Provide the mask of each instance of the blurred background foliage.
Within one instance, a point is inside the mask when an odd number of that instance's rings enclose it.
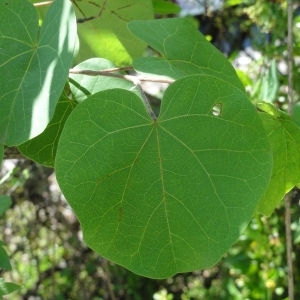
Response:
[[[277,208],[270,218],[256,214],[245,232],[216,266],[206,270],[178,275],[165,280],[153,280],[136,275],[119,266],[107,261],[91,251],[83,242],[79,224],[57,186],[54,171],[27,160],[5,160],[0,176],[2,180],[0,195],[11,195],[13,204],[0,219],[0,236],[11,259],[12,271],[0,270],[0,277],[19,284],[23,287],[5,298],[14,300],[27,299],[33,300],[44,299],[84,299],[96,300],[105,299],[153,299],[157,300],[174,299],[197,299],[201,300],[224,299],[242,300],[247,299],[263,299],[268,300],[287,299],[287,287],[284,212],[283,204]],[[179,16],[190,18],[207,38],[226,55],[236,68],[239,76],[245,86],[251,100],[255,103],[262,100],[274,103],[279,109],[287,110],[287,50],[286,42],[287,30],[286,1],[281,0],[259,1],[245,0],[209,1],[193,0],[163,1],[153,0],[156,18]],[[300,86],[299,82],[300,60],[300,1],[294,1],[294,14],[293,18],[294,40],[293,49],[295,58],[294,71],[294,119],[300,127]],[[300,224],[299,191],[294,189],[292,203],[292,222],[295,284],[295,299],[300,299]],[[157,104],[162,93],[161,89],[150,85],[146,87],[148,93],[152,95],[152,102]]]

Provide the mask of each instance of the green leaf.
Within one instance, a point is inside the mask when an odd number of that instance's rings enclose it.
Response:
[[[8,282],[4,282],[4,279],[2,278],[0,278],[0,297],[4,297],[3,296],[11,293],[20,289],[20,286],[14,283]]]
[[[138,91],[132,82],[124,79],[115,78],[103,76],[90,76],[86,75],[70,74],[70,85],[72,93],[77,102],[81,102],[88,97],[88,96],[100,91],[115,88],[120,88],[132,91],[139,95]],[[105,59],[99,58],[93,58],[88,60],[81,63],[74,68],[76,70],[86,70],[101,71],[117,67],[113,63]],[[120,74],[122,72],[117,72]]]
[[[127,23],[132,20],[145,20],[153,18],[153,8],[151,0],[135,1],[137,0],[126,0],[125,4],[123,0],[108,0],[80,1],[76,0],[74,1],[78,25],[78,33],[80,44],[80,51],[77,57],[77,61],[82,61],[95,56],[108,59],[118,65],[127,65],[131,63],[132,59],[141,55],[147,46],[134,36],[127,28]]]
[[[4,146],[0,144],[0,167],[3,159],[4,151]]]
[[[241,4],[243,1],[241,0],[226,0],[225,3],[225,7],[229,7]]]
[[[180,6],[174,3],[163,0],[152,0],[153,4],[154,13],[159,14],[165,15],[168,14],[178,14],[181,10]]]
[[[276,118],[280,118],[281,116],[285,116],[287,115],[283,112],[277,109],[273,104],[266,102],[260,102],[256,104],[257,108],[263,111]],[[286,117],[284,118],[288,118],[290,117]]]
[[[60,186],[81,224],[85,241],[94,251],[140,275],[157,278],[167,278],[178,272],[185,272],[209,267],[215,264],[235,241],[246,227],[269,182],[272,162],[268,141],[257,111],[242,91],[217,78],[199,75],[186,77],[177,81],[166,90],[158,120],[152,121],[140,99],[133,93],[119,89],[103,91],[92,95],[74,109],[67,121],[59,142],[56,161],[56,174]],[[221,109],[218,116],[214,116],[214,108],[217,104]]]
[[[265,215],[269,216],[284,197],[284,195],[300,182],[300,129],[292,120],[289,115],[276,109],[274,105],[270,103],[263,103],[263,105],[259,105],[259,108],[265,112],[259,114],[264,126],[269,139],[273,156],[273,169],[270,183],[264,195],[258,204],[257,211]]]
[[[55,0],[48,11],[41,28],[39,30],[37,12],[32,4],[28,1],[0,0],[0,108],[0,143],[10,146],[18,145],[40,134],[46,127],[53,115],[56,105],[64,86],[72,60],[76,36],[76,19],[69,0]]]
[[[175,18],[171,19],[165,19],[146,21],[133,21],[128,24],[128,28],[133,33],[163,55],[163,57],[142,57],[134,60],[133,65],[137,72],[149,74],[153,77],[159,75],[174,79],[178,79],[187,75],[200,74],[210,75],[220,79],[225,80],[228,84],[233,85],[244,91],[243,86],[230,62],[209,42],[206,39],[188,19],[180,18]]]
[[[0,217],[2,217],[5,211],[11,206],[12,202],[10,197],[5,195],[1,196],[0,197]]]
[[[274,102],[277,98],[279,87],[278,73],[277,69],[276,62],[275,60],[272,60],[270,66],[265,73],[259,78],[254,87],[251,97],[252,98],[254,102],[262,101],[269,102]]]
[[[295,123],[299,128],[300,126],[300,102],[298,102],[294,105],[293,109],[293,113],[292,118]]]
[[[45,166],[54,167],[54,162],[56,154],[57,146],[63,127],[68,117],[76,105],[76,102],[71,100],[62,93],[55,110],[54,116],[43,133],[41,134],[25,143],[18,146],[19,151],[25,156]]]
[[[10,269],[12,269],[8,254],[7,253],[3,247],[3,243],[4,242],[0,241],[0,269],[12,270]]]

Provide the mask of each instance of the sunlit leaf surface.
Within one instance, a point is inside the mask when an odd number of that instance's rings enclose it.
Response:
[[[51,119],[65,83],[72,60],[76,36],[76,21],[72,6],[69,0],[54,1],[48,11],[40,29],[38,25],[38,17],[35,7],[28,1],[0,0],[0,119],[0,144],[18,145],[39,134],[44,130]]]
[[[146,44],[134,36],[127,28],[127,23],[132,20],[147,20],[153,18],[153,9],[151,0],[135,1],[137,0],[96,0],[92,1],[84,0],[73,0],[74,6],[76,11],[78,26],[78,32],[80,43],[80,50],[76,60],[81,61],[94,57],[102,57],[108,59],[118,65],[127,65],[131,63],[132,59],[141,55],[146,48]]]

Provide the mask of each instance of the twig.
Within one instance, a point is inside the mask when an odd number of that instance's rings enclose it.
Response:
[[[164,79],[148,78],[139,78],[135,76],[125,74],[121,74],[111,73],[111,72],[120,70],[120,68],[115,68],[113,69],[109,69],[104,71],[84,70],[70,69],[69,72],[71,74],[77,74],[93,76],[105,76],[124,79],[133,82],[134,84],[138,89],[142,97],[144,104],[145,105],[149,115],[155,122],[157,119],[145,94],[141,86],[141,82],[143,81],[154,82],[167,83],[172,84],[175,80]]]
[[[292,255],[293,251],[292,247],[291,224],[291,211],[290,207],[291,205],[291,201],[293,197],[293,193],[291,192],[285,196],[285,217],[286,239],[287,265],[288,271],[288,290],[289,300],[294,300],[294,287],[293,266]],[[292,34],[293,8],[293,0],[287,0],[287,19],[288,35],[287,39],[288,57],[287,56],[288,64],[288,112],[292,117],[293,111],[293,38]]]
[[[288,35],[287,40],[288,56],[287,61],[288,59],[288,112],[291,117],[293,113],[293,31],[292,33],[293,25],[293,0],[289,0],[287,1],[287,5]]]
[[[148,99],[141,86],[141,83],[137,77],[131,76],[135,79],[131,81],[135,84],[139,91],[142,97],[144,104],[145,105],[149,115],[155,122],[157,119],[157,118],[152,109]]]
[[[135,76],[124,74],[119,74],[111,73],[113,69],[109,69],[104,71],[84,70],[70,69],[69,72],[71,74],[78,74],[92,76],[105,76],[124,79],[134,82],[137,79],[141,82],[145,81],[150,82],[167,83],[172,84],[175,80],[168,79],[150,78],[138,78]],[[113,71],[119,71],[120,69],[121,68],[117,68]]]
[[[293,193],[292,191],[286,195],[285,198],[285,219],[286,239],[286,243],[287,263],[288,283],[288,288],[289,300],[294,300],[294,282],[293,274],[292,253],[293,252],[292,245],[291,224],[291,211],[290,207],[291,205],[291,201],[293,197]]]
[[[103,264],[105,270],[106,276],[106,281],[108,289],[109,297],[110,295],[111,300],[116,300],[116,298],[113,291],[111,282],[111,278],[109,269],[108,262],[105,258]]]
[[[53,1],[46,1],[44,2],[34,3],[32,4],[36,7],[45,6],[53,3]]]
[[[131,70],[134,68],[131,66],[127,66],[125,67],[120,67],[112,68],[103,70],[101,71],[107,72],[111,72],[122,71]]]

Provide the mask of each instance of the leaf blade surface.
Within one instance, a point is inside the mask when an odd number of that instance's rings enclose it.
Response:
[[[70,82],[70,86],[73,96],[76,101],[80,103],[90,95],[100,91],[110,89],[117,88],[121,88],[133,91],[134,92],[139,95],[139,93],[137,89],[132,82],[121,78],[115,78],[103,76],[92,76],[77,74],[69,74]],[[93,58],[85,61],[77,65],[74,69],[77,70],[85,70],[102,71],[116,67],[113,63],[108,60],[101,58]],[[118,74],[122,74],[119,71]]]
[[[18,145],[42,132],[52,118],[56,104],[63,89],[72,60],[76,36],[76,21],[70,0],[54,1],[47,13],[42,26],[39,32],[37,13],[33,5],[27,0],[23,1],[0,0],[0,17],[1,21],[0,28],[0,92],[0,116],[0,142],[9,146]]]
[[[209,267],[216,263],[242,232],[250,220],[258,202],[268,185],[272,163],[269,146],[262,124],[254,107],[242,92],[236,88],[230,87],[222,80],[200,75],[183,78],[171,85],[165,94],[160,115],[157,122],[150,119],[141,101],[136,95],[124,90],[112,90],[101,92],[89,97],[75,109],[67,122],[58,146],[56,165],[58,182],[81,223],[85,241],[93,250],[141,275],[156,278],[165,278],[178,273]],[[222,113],[214,117],[213,110],[216,103],[222,104]],[[83,131],[73,130],[80,125]],[[101,110],[101,116],[96,112]]]
[[[186,19],[182,18],[175,18],[171,19],[166,19],[143,21],[133,21],[128,24],[128,27],[131,32],[144,41],[157,51],[161,53],[163,57],[141,57],[134,60],[133,65],[137,72],[155,75],[167,76],[173,79],[178,79],[188,75],[201,74],[210,75],[223,80],[235,86],[244,92],[244,88],[237,75],[234,69],[227,59],[210,43],[206,39],[192,23]]]
[[[54,163],[55,159],[58,141],[64,125],[68,117],[74,108],[78,104],[74,101],[73,101],[63,94],[62,94],[56,106],[54,115],[50,122],[46,128],[41,134],[30,140],[18,146],[18,150],[25,156],[34,161],[46,166],[54,167]]]
[[[265,112],[259,114],[262,121],[265,127],[266,132],[268,136],[272,151],[273,157],[273,169],[270,183],[264,195],[258,204],[257,211],[265,215],[269,216],[287,193],[300,182],[300,129],[293,121],[291,117],[278,109],[270,103],[264,103],[257,106]]]
[[[152,1],[148,0],[141,1],[127,0],[125,4],[123,0],[110,0],[80,1],[75,0],[75,10],[78,17],[78,32],[81,48],[77,58],[81,61],[97,56],[108,59],[118,65],[126,65],[130,64],[133,58],[140,56],[146,47],[145,43],[136,38],[127,28],[127,23],[132,20],[153,19],[153,10]]]
[[[10,197],[5,195],[1,195],[3,196],[0,196],[0,217],[2,217],[5,211],[11,206],[12,202]]]

